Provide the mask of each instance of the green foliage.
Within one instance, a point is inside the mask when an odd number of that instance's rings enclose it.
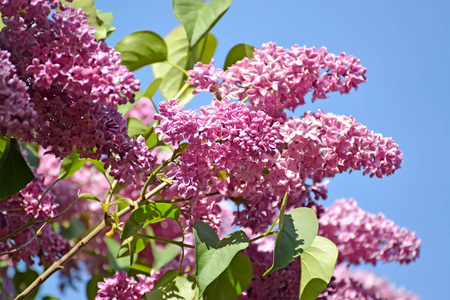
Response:
[[[121,270],[127,271],[130,267],[130,261],[127,257],[123,257],[117,258],[118,252],[119,254],[120,245],[117,241],[112,238],[108,237],[104,237],[103,239],[108,249],[108,261],[115,271],[123,271]]]
[[[72,216],[70,220],[69,225],[63,232],[62,235],[65,239],[70,240],[81,237],[86,231],[87,229],[84,223],[78,218],[74,216]]]
[[[96,13],[99,21],[100,26],[99,28],[98,26],[97,33],[100,38],[98,39],[104,39],[108,37],[117,29],[111,25],[113,21],[113,14],[110,12],[104,12],[98,9],[96,9]]]
[[[333,273],[338,255],[338,250],[335,244],[326,238],[317,235],[313,242],[305,251],[301,256],[301,267],[300,300],[314,300],[326,287],[330,281]]]
[[[0,146],[4,147],[2,155],[0,158],[0,199],[8,197],[15,194],[25,187],[30,182],[34,179],[34,175],[23,156],[22,155],[20,147],[17,141],[13,138],[8,138],[8,139],[5,145],[4,140]]]
[[[263,275],[267,275],[276,270],[283,268],[306,250],[310,246],[317,234],[318,230],[318,223],[316,213],[311,208],[301,207],[292,210],[288,213],[285,214],[281,213],[279,227],[275,245],[273,266]]]
[[[200,294],[201,295],[205,290],[220,274],[226,270],[237,253],[241,250],[247,248],[249,244],[249,240],[246,234],[242,231],[235,232],[220,240],[217,234],[210,226],[203,222],[198,221],[193,225],[193,229],[195,240],[195,250],[196,273]]]
[[[59,172],[58,178],[67,178],[71,176],[72,175],[86,164],[88,160],[86,159],[80,159],[80,155],[78,153],[74,152],[69,156],[64,159],[61,165]]]
[[[21,291],[28,287],[35,279],[39,277],[39,274],[35,271],[31,269],[27,268],[28,269],[24,272],[16,271],[12,280],[16,291]],[[39,290],[39,286],[26,298],[31,300],[35,298]]]
[[[132,117],[128,117],[127,120],[128,135],[131,137],[135,137],[141,135],[145,135],[146,132],[148,127],[140,120],[136,118]]]
[[[37,146],[32,146],[31,144],[27,143],[21,145],[23,149],[24,147],[27,153],[26,158],[26,160],[30,166],[37,168],[39,165],[40,160],[39,158],[38,151],[39,147]]]
[[[194,48],[205,35],[209,32],[225,13],[229,8],[233,0],[212,0],[207,3],[203,0],[192,0],[188,1],[184,0],[173,0],[173,10],[176,17],[183,25],[186,31],[190,47],[190,48]]]
[[[121,239],[122,241],[130,237],[141,230],[145,226],[149,224],[160,222],[166,219],[171,219],[177,221],[180,215],[181,211],[180,207],[176,205],[167,203],[151,203],[137,209],[131,214],[129,218],[126,222],[122,232]]]
[[[123,65],[127,66],[130,71],[134,71],[144,66],[158,62],[164,62],[167,58],[167,47],[165,42],[157,33],[150,31],[139,31],[132,33],[121,40],[114,46],[115,50],[121,53]]]
[[[155,78],[163,78],[163,82],[161,84],[160,89],[162,96],[166,99],[172,98],[177,94],[184,82],[186,77],[183,71],[187,65],[189,52],[189,43],[187,39],[186,33],[181,25],[172,30],[164,39],[167,46],[167,61],[171,64],[165,63],[160,63],[152,65],[153,74]],[[174,66],[175,64],[178,68]]]
[[[180,272],[176,270],[168,270],[156,283],[154,287],[151,292],[146,295],[147,300],[164,300],[168,299],[187,300],[191,300],[197,297],[198,293],[198,289],[196,281],[193,277],[187,274]]]
[[[148,243],[148,240],[146,240],[133,236],[130,237],[123,241],[120,247],[116,258],[129,257],[130,262],[130,266],[132,266],[135,258],[135,254],[136,254],[144,250]]]
[[[86,295],[88,300],[95,300],[95,298],[97,295],[98,291],[98,287],[97,283],[101,281],[103,281],[103,276],[99,275],[94,275],[88,282],[86,288]]]
[[[198,62],[202,62],[204,64],[209,64],[211,59],[213,56],[215,52],[215,50],[217,46],[217,40],[213,34],[209,33],[199,42],[199,43],[196,48],[197,48],[196,54],[197,58],[194,62],[194,64]]]
[[[247,44],[237,44],[228,52],[223,69],[225,70],[232,65],[246,57],[250,59],[254,58],[253,57],[253,53],[255,49],[255,47]]]
[[[252,281],[253,270],[251,261],[245,254],[238,252],[233,258],[229,266],[206,288],[203,294],[203,300],[222,300],[235,299],[245,291]]]

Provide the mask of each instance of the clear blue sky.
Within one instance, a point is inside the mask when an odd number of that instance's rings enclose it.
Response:
[[[417,293],[424,299],[445,299],[450,279],[450,219],[448,215],[450,208],[449,194],[450,190],[449,162],[445,157],[450,148],[450,106],[447,91],[450,68],[449,50],[450,42],[450,2],[446,0],[410,1],[323,0],[319,1],[285,0],[274,1],[260,0],[235,0],[230,9],[212,31],[218,40],[218,48],[215,55],[216,65],[222,66],[227,53],[236,43],[247,43],[256,46],[272,41],[287,48],[295,44],[320,47],[325,46],[333,53],[345,52],[357,56],[368,70],[368,82],[361,85],[359,90],[348,95],[332,95],[328,100],[320,100],[297,109],[296,115],[301,116],[305,110],[321,110],[338,114],[353,115],[357,121],[386,136],[394,138],[404,153],[404,162],[395,175],[382,179],[363,177],[360,172],[339,175],[329,183],[329,204],[335,199],[353,197],[362,208],[373,213],[381,212],[401,226],[414,230],[423,241],[421,256],[416,262],[406,266],[393,263],[378,266],[374,269],[378,275],[387,277],[393,282]],[[164,36],[179,24],[172,12],[171,1],[143,0],[124,1],[114,0],[96,0],[97,8],[114,14],[113,26],[118,29],[106,40],[112,46],[128,34],[138,30],[152,30]],[[152,80],[150,66],[136,72],[144,88]],[[65,299],[84,299],[84,290],[82,286],[78,297],[66,294]],[[203,97],[199,102],[196,97],[190,107],[195,108],[206,103]],[[43,289],[48,292],[54,292],[56,288],[49,285]]]

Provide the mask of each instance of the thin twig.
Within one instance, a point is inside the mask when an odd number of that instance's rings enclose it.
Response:
[[[40,233],[43,228],[44,228],[46,224],[47,226],[47,222],[40,227],[36,233],[29,241],[22,245],[12,250],[2,253],[0,253],[0,256],[11,254],[16,252],[22,249],[32,242]]]
[[[32,283],[23,291],[17,296],[16,296],[15,300],[24,299],[38,287],[43,283],[54,273],[63,268],[63,264],[69,260],[75,255],[87,244],[103,231],[110,226],[114,222],[113,218],[110,216],[101,222],[84,238],[80,241],[68,252],[55,262],[46,270]],[[167,182],[163,182],[146,195],[146,199],[147,198],[151,197],[167,186],[168,184]],[[129,206],[121,210],[118,214],[118,218],[122,217],[130,212],[135,208]],[[145,203],[141,197],[137,202],[139,203],[146,204]]]

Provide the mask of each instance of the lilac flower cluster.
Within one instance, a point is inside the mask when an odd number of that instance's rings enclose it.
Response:
[[[36,176],[34,180],[18,193],[14,195],[4,199],[0,203],[0,236],[4,237],[28,222],[28,220],[32,217],[36,207],[35,221],[44,221],[55,216],[57,212],[58,205],[52,195],[46,194],[38,208],[38,203],[42,197],[45,189],[43,182],[44,180],[43,176]],[[22,260],[31,265],[34,264],[33,257],[39,257],[40,263],[51,263],[59,256],[71,249],[69,243],[46,226],[39,235],[29,244],[23,248],[6,256],[0,258],[0,260],[10,257],[16,263]],[[0,243],[0,253],[7,252],[17,248],[31,240],[40,226],[35,225],[26,229],[13,236],[10,240]]]
[[[29,102],[29,97],[27,93],[27,85],[17,76],[15,66],[9,61],[10,53],[4,51],[0,51],[0,136],[10,135],[8,136],[25,135],[27,140],[32,137],[31,132],[35,125],[35,119],[38,115],[34,109],[34,105]]]
[[[97,159],[101,158],[117,169],[112,170],[117,179],[128,183],[140,181],[145,175],[140,172],[150,166],[153,158],[146,154],[147,149],[142,142],[131,140],[127,133],[126,122],[117,110],[117,105],[135,101],[133,91],[138,91],[139,83],[121,62],[120,55],[104,43],[95,41],[93,34],[95,29],[89,27],[84,13],[71,7],[66,7],[57,1],[3,0],[0,12],[6,25],[2,30],[0,36],[0,47],[3,51],[1,64],[7,66],[6,57],[15,66],[17,78],[2,72],[3,80],[13,78],[9,85],[8,90],[14,87],[13,83],[20,79],[28,85],[27,97],[23,84],[15,85],[18,90],[14,99],[19,97],[22,101],[14,100],[12,112],[19,111],[28,102],[28,107],[22,112],[28,116],[33,113],[35,123],[17,129],[15,133],[23,140],[36,142],[57,156],[63,158],[72,153],[73,146],[77,147],[82,157]],[[3,112],[4,100],[0,100],[0,119],[8,120],[7,128],[13,127],[19,116],[9,121],[10,117]],[[52,14],[52,18],[47,17],[54,8],[61,9]],[[140,163],[134,163],[135,155],[139,155]],[[34,136],[30,136],[32,128]],[[127,154],[127,150],[134,153]]]
[[[419,256],[419,249],[421,245],[421,241],[416,236],[414,232],[411,232],[405,228],[399,228],[393,221],[386,219],[383,214],[374,215],[367,212],[358,207],[356,201],[352,200],[340,200],[335,203],[322,214],[319,220],[319,235],[326,237],[337,245],[339,252],[338,262],[346,262],[357,265],[363,262],[370,263],[374,265],[380,261],[386,262],[395,261],[408,264]]]
[[[98,285],[99,289],[98,294],[95,299],[98,300],[124,300],[122,299],[139,300],[145,294],[150,292],[154,285],[156,280],[155,280],[154,276],[146,276],[141,274],[137,275],[139,281],[136,281],[133,277],[129,277],[124,271],[120,272],[117,271],[113,277],[107,278],[104,279],[104,282],[99,282]]]
[[[358,59],[342,53],[338,56],[327,52],[326,48],[319,49],[294,46],[287,50],[273,43],[263,44],[262,49],[255,49],[254,58],[250,59],[245,58],[229,68],[225,71],[214,68],[213,61],[208,65],[196,64],[193,70],[188,71],[190,77],[187,82],[195,86],[195,92],[206,91],[215,93],[220,97],[228,97],[242,100],[247,97],[252,109],[264,111],[272,117],[286,119],[283,109],[295,110],[297,106],[305,104],[305,95],[312,91],[312,101],[326,98],[326,93],[338,91],[342,94],[349,93],[352,88],[357,89],[358,84],[366,81],[365,73],[366,69],[362,67]]]

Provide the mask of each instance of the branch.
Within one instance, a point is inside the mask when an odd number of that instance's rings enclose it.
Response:
[[[32,283],[22,292],[14,300],[24,299],[38,287],[43,283],[53,274],[59,270],[63,268],[63,264],[69,260],[81,250],[87,244],[103,231],[107,228],[110,227],[114,220],[110,215],[106,218],[91,232],[84,238],[80,241],[68,252],[58,260],[56,261],[46,270]],[[162,189],[168,185],[169,183],[163,182],[146,195],[145,194],[146,199],[153,196],[157,193]],[[118,213],[118,218],[122,217],[132,211],[134,209],[132,207],[128,206]],[[141,197],[137,202],[142,202],[146,203],[144,202]]]
[[[29,244],[39,235],[41,231],[47,224],[47,222],[40,227],[36,233],[29,241],[22,245],[16,248],[6,252],[0,253],[0,256],[11,254],[16,252],[27,246]]]

